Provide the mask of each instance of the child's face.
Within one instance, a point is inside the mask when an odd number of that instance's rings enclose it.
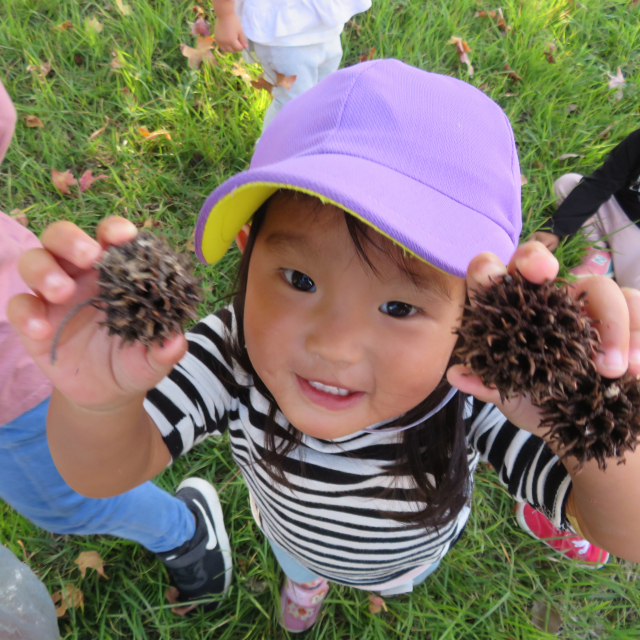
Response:
[[[306,202],[282,197],[274,199],[255,242],[249,267],[244,320],[246,346],[254,369],[273,395],[281,411],[297,429],[315,438],[336,439],[405,413],[426,398],[441,381],[456,341],[453,329],[457,326],[465,299],[465,280],[445,274],[414,258],[407,261],[418,287],[391,256],[399,250],[377,233],[374,239],[386,252],[370,248],[366,251],[377,272],[362,263],[346,226],[343,212],[328,204],[314,209]]]

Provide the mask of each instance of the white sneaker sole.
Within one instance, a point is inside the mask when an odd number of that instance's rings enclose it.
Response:
[[[183,488],[192,488],[202,494],[210,510],[214,523],[216,536],[223,556],[223,560],[225,567],[225,581],[223,594],[226,594],[230,586],[232,578],[232,557],[230,551],[230,545],[224,524],[223,514],[218,495],[215,489],[210,483],[203,479],[197,478],[189,478],[180,483],[176,492]]]

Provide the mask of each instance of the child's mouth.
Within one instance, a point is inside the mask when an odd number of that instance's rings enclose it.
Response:
[[[358,401],[364,394],[364,392],[358,391],[353,391],[314,380],[308,380],[297,375],[296,376],[298,383],[305,396],[315,404],[331,410],[342,410],[350,407]]]

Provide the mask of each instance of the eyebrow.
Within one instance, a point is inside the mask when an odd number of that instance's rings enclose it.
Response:
[[[447,274],[440,271],[428,263],[424,263],[429,267],[428,273],[417,273],[407,268],[406,266],[402,267],[398,264],[398,269],[404,278],[410,280],[413,285],[422,290],[433,291],[443,297],[448,299],[452,299],[452,292],[451,281]]]
[[[272,248],[289,250],[294,249],[299,251],[317,253],[317,249],[314,245],[306,236],[293,233],[281,232],[275,231],[266,236],[265,240],[265,244]]]

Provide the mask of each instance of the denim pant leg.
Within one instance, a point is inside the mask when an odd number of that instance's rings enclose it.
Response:
[[[318,576],[300,564],[283,549],[269,538],[269,543],[276,558],[285,575],[292,581],[301,584],[310,582],[319,578]]]
[[[191,538],[195,532],[194,517],[184,503],[149,482],[118,496],[102,499],[86,498],[70,488],[59,474],[51,457],[46,436],[46,419],[49,399],[9,423],[0,426],[0,497],[17,511],[43,529],[60,534],[108,534],[138,542],[154,553],[171,551]]]

